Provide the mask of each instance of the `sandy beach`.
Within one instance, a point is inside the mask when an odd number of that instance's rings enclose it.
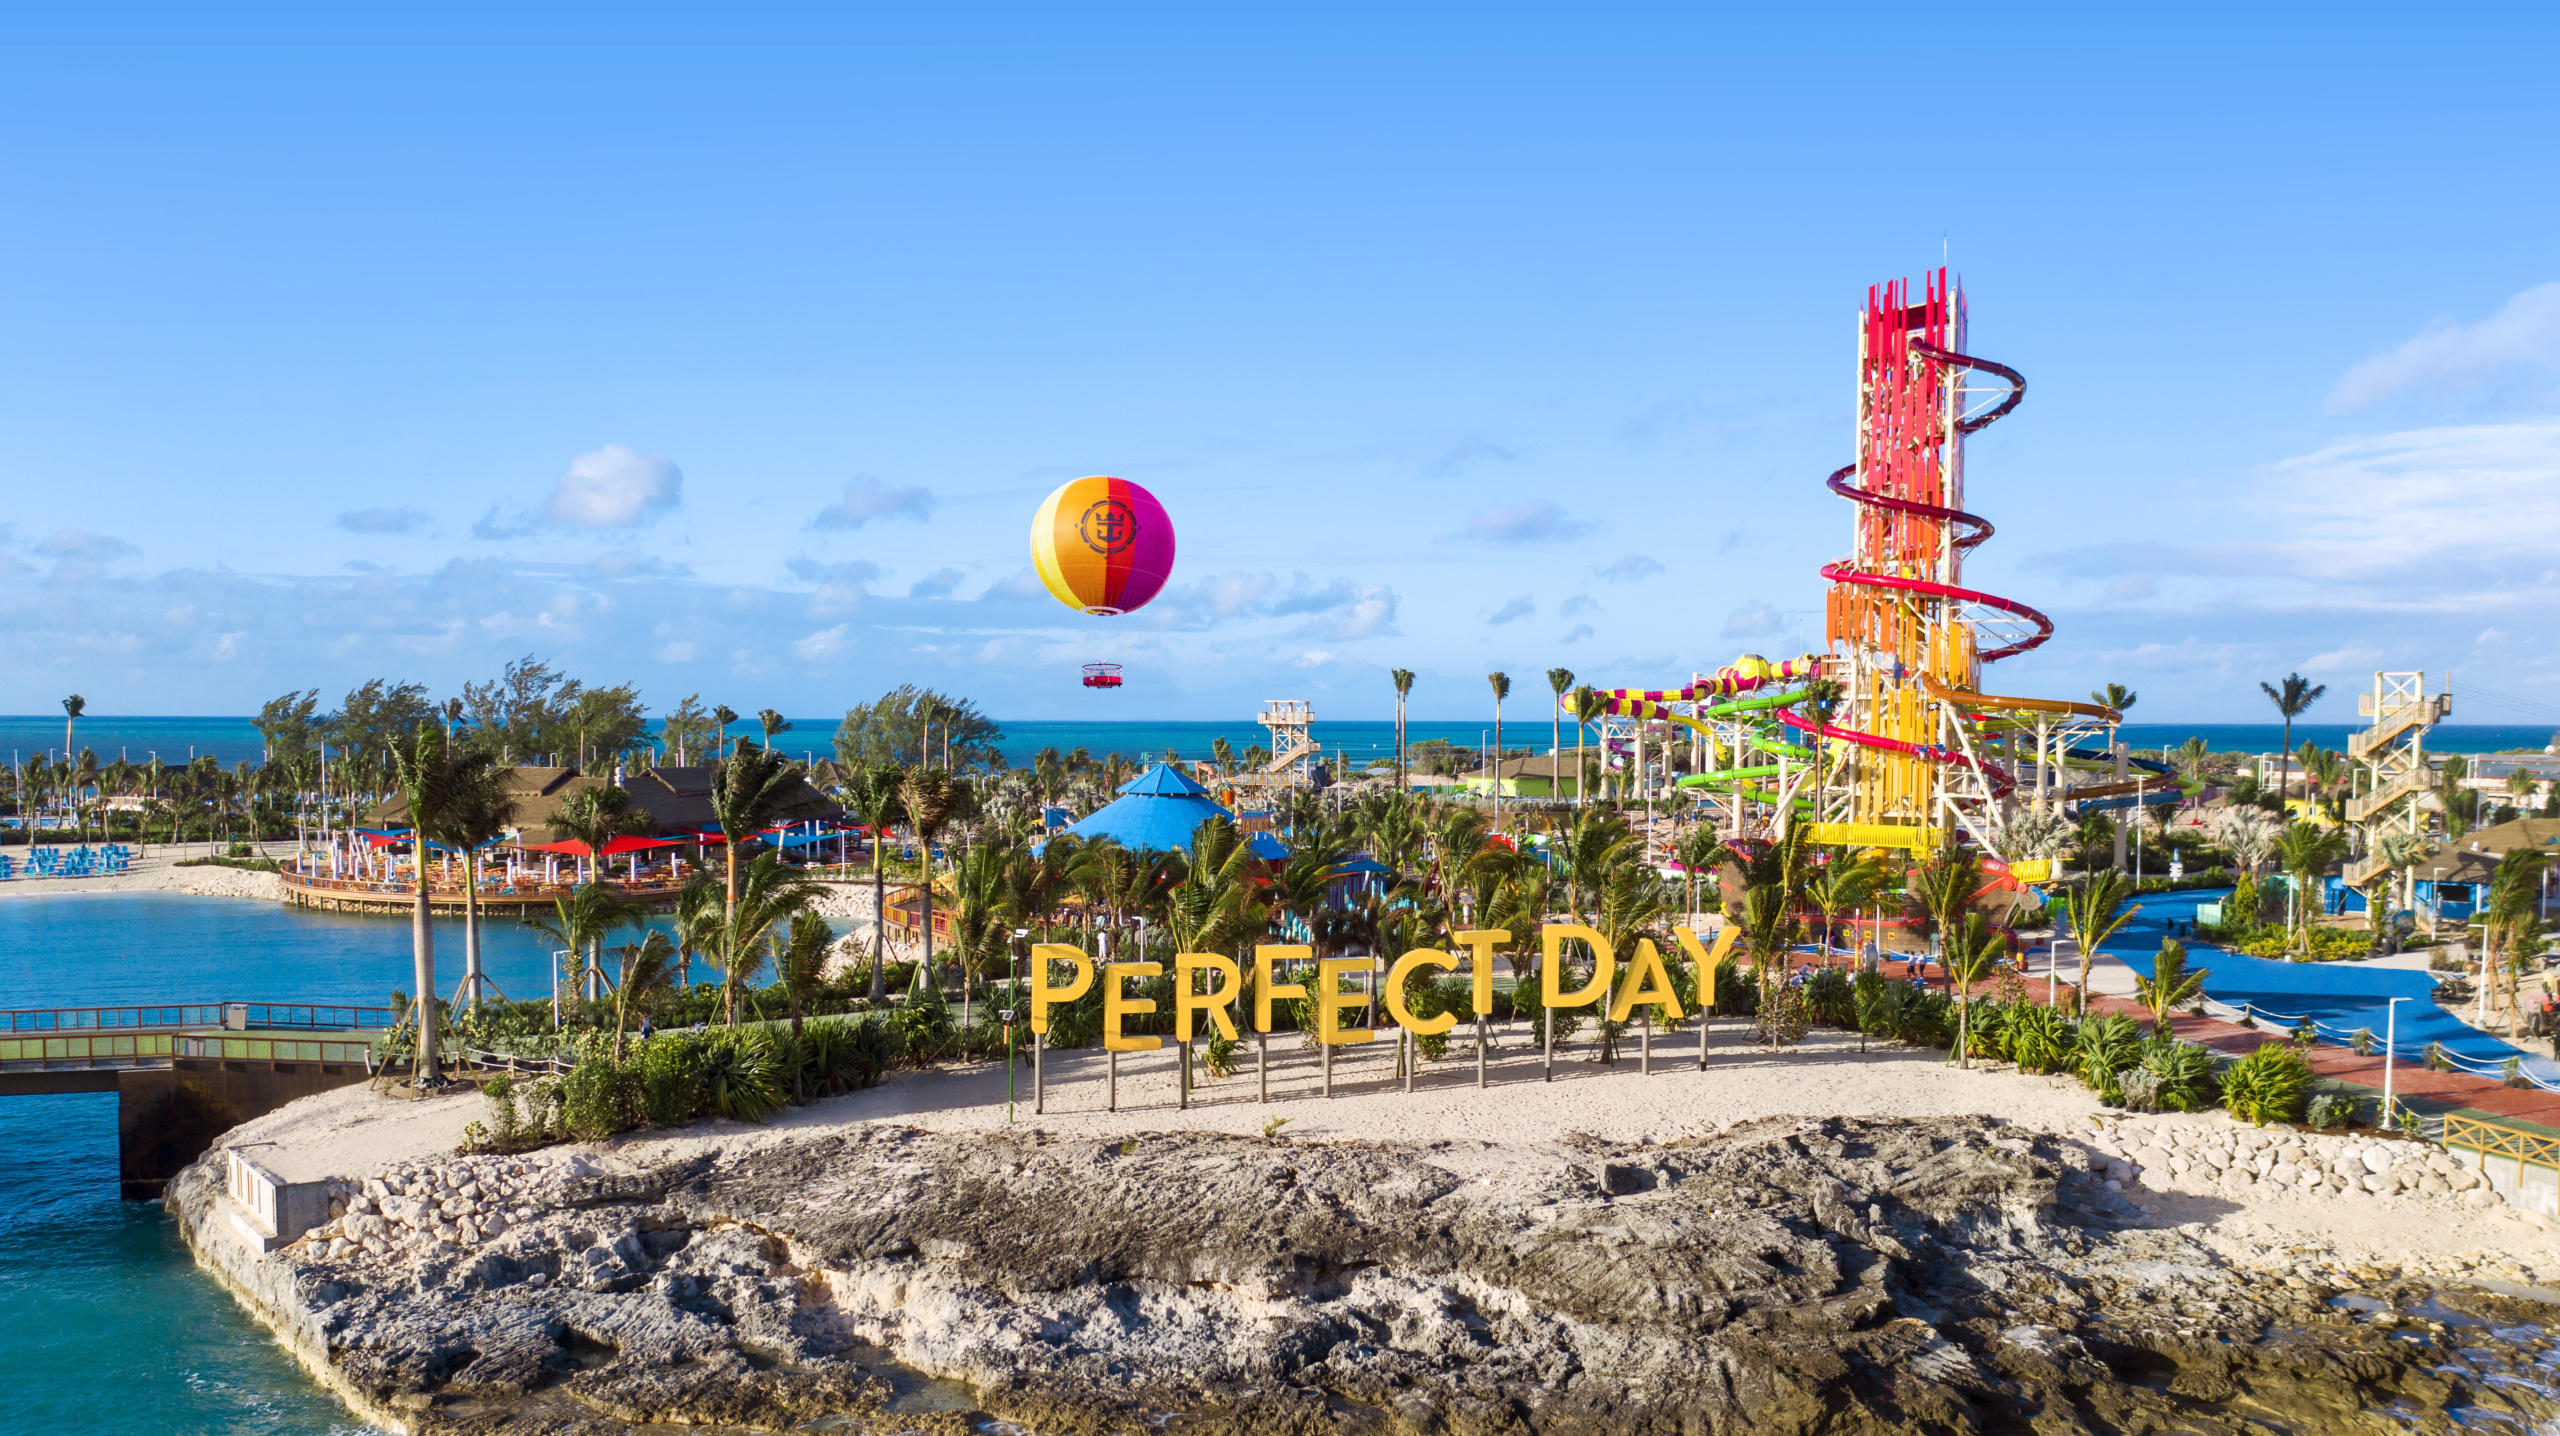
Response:
[[[161,849],[135,859],[124,873],[77,878],[19,877],[0,883],[0,900],[103,894],[172,892],[193,895],[281,899],[282,883],[275,873],[212,865],[180,867],[179,862],[202,855],[200,843],[176,850]]]

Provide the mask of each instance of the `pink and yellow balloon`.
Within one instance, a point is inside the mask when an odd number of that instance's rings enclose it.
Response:
[[[1036,512],[1030,537],[1033,561],[1047,589],[1060,603],[1088,614],[1111,616],[1135,611],[1155,597],[1169,578],[1175,559],[1175,533],[1167,513],[1154,496],[1138,484],[1108,475],[1074,479],[1049,495]]]

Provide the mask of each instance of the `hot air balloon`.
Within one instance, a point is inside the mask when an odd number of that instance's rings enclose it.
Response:
[[[1031,535],[1032,560],[1049,592],[1063,604],[1088,614],[1112,617],[1134,611],[1153,599],[1168,580],[1175,558],[1175,534],[1168,515],[1152,494],[1135,483],[1107,475],[1072,479],[1047,497],[1035,514]]]

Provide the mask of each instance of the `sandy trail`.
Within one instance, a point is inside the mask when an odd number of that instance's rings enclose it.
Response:
[[[156,848],[147,856],[137,857],[125,873],[81,878],[19,877],[0,883],[0,900],[87,895],[170,892],[197,895],[281,899],[282,884],[277,874],[219,866],[178,867],[179,860],[202,857],[202,844],[191,844],[175,850]],[[8,854],[23,863],[23,849]]]

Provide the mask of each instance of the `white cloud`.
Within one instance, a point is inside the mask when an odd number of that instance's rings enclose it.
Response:
[[[2560,281],[2536,286],[2513,296],[2496,314],[2472,324],[2439,324],[2387,352],[2354,365],[2338,382],[2326,402],[2331,412],[2349,412],[2413,388],[2460,388],[2483,381],[2514,365],[2560,363]]]
[[[662,456],[640,454],[621,445],[609,444],[575,457],[541,512],[549,522],[584,528],[635,528],[680,502],[682,475],[675,465]]]
[[[1586,593],[1578,593],[1568,598],[1558,609],[1559,616],[1573,617],[1601,611],[1594,597]]]
[[[1532,614],[1536,611],[1533,598],[1527,594],[1509,600],[1487,619],[1488,625],[1502,625]]]
[[[121,538],[86,530],[65,528],[34,546],[34,552],[42,556],[96,562],[131,556],[139,552],[135,546]]]
[[[918,579],[910,586],[909,597],[922,599],[943,598],[950,596],[964,575],[957,568],[942,568]]]
[[[376,507],[342,512],[333,521],[336,527],[353,533],[394,535],[411,533],[424,525],[429,517],[422,511],[409,507],[390,508]]]
[[[855,644],[849,624],[839,624],[829,628],[813,632],[793,642],[791,646],[795,656],[806,662],[825,662],[842,656],[853,651]]]
[[[1755,602],[1732,610],[1719,636],[1725,638],[1749,638],[1783,634],[1786,630],[1784,615],[1780,610],[1763,602]]]
[[[1616,583],[1631,582],[1665,572],[1663,565],[1648,556],[1638,553],[1630,553],[1597,570],[1597,575],[1605,581]]]
[[[1459,442],[1435,459],[1423,465],[1421,471],[1426,477],[1441,478],[1452,476],[1481,461],[1516,462],[1521,456],[1515,449],[1486,439],[1470,438]]]
[[[2126,574],[2112,580],[2105,591],[2105,599],[2110,602],[2132,602],[2150,598],[2156,595],[2158,586],[2156,577],[2149,574]]]
[[[1576,625],[1561,638],[1559,646],[1568,646],[1588,639],[1594,636],[1595,631],[1591,625],[1586,623]]]
[[[1533,500],[1482,510],[1470,517],[1465,536],[1475,540],[1500,543],[1561,542],[1577,538],[1593,529],[1590,523],[1572,518],[1564,509],[1548,500]]]
[[[1397,599],[1393,589],[1383,584],[1362,589],[1343,607],[1293,631],[1292,638],[1314,637],[1341,641],[1349,641],[1380,636],[1394,636]]]
[[[921,522],[931,517],[936,501],[930,491],[922,487],[890,488],[875,476],[861,474],[849,481],[842,500],[819,511],[812,521],[812,527],[858,529],[874,519],[905,518]]]

